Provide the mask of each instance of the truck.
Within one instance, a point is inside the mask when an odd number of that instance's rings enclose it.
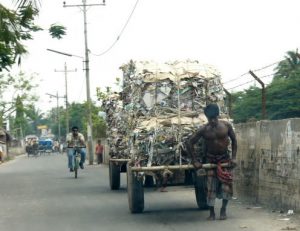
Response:
[[[128,202],[131,213],[141,213],[144,209],[144,187],[151,186],[162,187],[176,185],[186,185],[190,184],[194,185],[196,199],[199,209],[207,209],[206,196],[206,171],[202,169],[196,171],[191,163],[191,157],[186,146],[189,136],[207,121],[203,111],[206,105],[210,103],[217,103],[220,109],[220,119],[230,120],[225,100],[225,92],[221,82],[220,72],[213,66],[201,63],[197,60],[172,61],[162,63],[151,61],[130,61],[119,68],[123,71],[123,87],[120,98],[122,106],[120,108],[124,123],[119,131],[123,133],[124,149],[127,159],[125,169],[127,177],[127,186]],[[198,160],[203,163],[203,142],[200,140],[196,147]],[[204,168],[212,166],[204,165]]]
[[[111,190],[117,190],[120,188],[121,178],[121,173],[126,173],[126,165],[130,158],[128,151],[127,153],[126,130],[126,114],[123,114],[123,104],[120,98],[120,94],[115,92],[108,94],[106,99],[102,100],[102,107],[105,111],[105,118],[107,126],[106,135],[106,139],[109,149],[109,182]]]

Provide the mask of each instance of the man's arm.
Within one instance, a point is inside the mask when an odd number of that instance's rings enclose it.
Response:
[[[78,136],[79,140],[81,145],[85,146],[85,139],[83,135],[84,134],[79,133]]]
[[[196,155],[195,151],[194,146],[197,142],[203,135],[204,128],[203,127],[201,128],[192,135],[189,139],[187,143],[188,144],[187,147],[188,151],[190,154],[192,158],[192,162],[195,166],[196,160]]]
[[[236,159],[237,147],[237,142],[235,134],[233,129],[231,125],[231,124],[228,123],[228,134],[231,140],[232,152],[232,159],[234,160]]]
[[[66,139],[67,147],[71,146],[72,138],[72,136],[69,132],[66,137]]]

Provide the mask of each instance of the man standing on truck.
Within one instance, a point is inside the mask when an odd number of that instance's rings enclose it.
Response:
[[[225,170],[221,168],[220,163],[229,163],[234,167],[236,164],[237,143],[235,134],[231,125],[230,122],[218,120],[219,112],[219,108],[217,104],[208,104],[204,110],[204,113],[208,120],[208,123],[203,126],[190,137],[188,145],[192,158],[192,162],[196,170],[202,167],[202,165],[196,158],[194,146],[199,140],[199,139],[203,137],[205,150],[204,150],[206,162],[209,163],[218,164],[218,169],[211,169],[207,170],[207,201],[210,211],[210,215],[207,220],[215,220],[215,213],[214,209],[216,197],[222,199],[222,206],[220,212],[220,220],[224,220],[227,218],[226,213],[226,209],[228,202],[232,197],[233,190],[232,185],[232,172],[228,169]],[[231,160],[228,151],[229,137],[231,141],[232,151],[232,155]]]

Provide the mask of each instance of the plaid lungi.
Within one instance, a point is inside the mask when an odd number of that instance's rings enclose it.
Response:
[[[217,174],[217,169],[211,169],[207,170],[207,202],[208,206],[214,206],[215,204],[215,198],[228,200],[232,199],[233,193],[233,187],[232,182],[225,182],[220,180]],[[229,157],[227,153],[225,154],[217,157],[207,154],[207,161],[210,163],[216,163],[225,161],[229,161]],[[230,172],[232,175],[232,169],[226,169],[226,171]]]

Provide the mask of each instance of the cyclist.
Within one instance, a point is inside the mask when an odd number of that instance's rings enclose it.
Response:
[[[79,129],[77,126],[73,126],[71,130],[72,130],[72,132],[68,134],[66,138],[68,150],[67,152],[68,156],[68,166],[70,170],[70,172],[73,172],[74,170],[73,161],[75,149],[74,148],[75,143],[80,147],[79,150],[81,157],[81,159],[79,165],[82,170],[84,168],[83,163],[84,165],[86,154],[85,148],[85,140],[83,134],[79,133]]]

